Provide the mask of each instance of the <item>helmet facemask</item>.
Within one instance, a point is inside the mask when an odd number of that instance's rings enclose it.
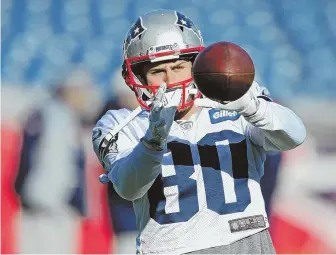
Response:
[[[145,64],[149,62],[150,60],[138,62],[132,65],[132,59],[126,59],[123,66],[123,76],[125,80],[127,85],[133,90],[139,103],[142,107],[146,109],[151,109],[148,105],[152,99],[160,85],[158,84],[147,84],[146,78],[143,72],[143,68]],[[192,105],[195,99],[200,97],[201,95],[196,86],[192,78],[191,78],[167,85],[166,94],[176,89],[182,89],[181,98],[181,102],[179,106],[178,105],[178,110],[186,109]],[[181,55],[180,60],[187,60],[193,62],[197,54],[189,54]],[[159,63],[162,61],[156,61]]]
[[[150,109],[148,103],[161,85],[159,84],[147,84],[143,68],[145,63],[159,63],[163,61],[178,60],[189,58],[188,60],[193,61],[199,52],[204,49],[203,40],[200,33],[196,28],[190,19],[175,11],[163,10],[147,14],[137,20],[131,28],[124,42],[124,53],[123,76],[127,85],[133,90],[140,105],[146,109]],[[180,105],[178,106],[178,110],[186,109],[192,105],[195,99],[202,95],[197,90],[192,78],[191,78],[172,84],[167,84],[167,93],[175,89],[182,89],[182,96]]]

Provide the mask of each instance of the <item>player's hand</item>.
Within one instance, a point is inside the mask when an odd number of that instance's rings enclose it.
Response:
[[[166,85],[167,84],[163,83],[158,90],[155,95],[151,106],[151,110],[149,116],[149,127],[142,141],[144,145],[148,148],[152,150],[163,150],[171,127],[174,120],[175,113],[178,106],[181,100],[181,89],[177,89],[173,91],[166,93]]]
[[[253,83],[248,91],[240,98],[234,101],[228,102],[217,102],[205,97],[201,98],[195,100],[195,105],[200,107],[209,108],[222,109],[227,110],[236,111],[240,113],[244,116],[250,116],[257,112],[259,106],[259,102],[257,98],[258,90],[259,92],[259,87],[257,83],[253,81]]]
[[[149,117],[149,127],[143,139],[142,138],[142,143],[148,148],[152,150],[163,150],[171,127],[174,120],[175,113],[178,106],[181,100],[182,90],[178,89],[170,92],[166,92],[166,84],[162,84],[155,95],[152,102],[151,109]],[[110,181],[107,173],[99,175],[99,180],[102,184],[106,184]]]

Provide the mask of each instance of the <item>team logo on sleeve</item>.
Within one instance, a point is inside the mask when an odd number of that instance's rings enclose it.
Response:
[[[229,120],[233,121],[238,119],[240,116],[240,114],[239,113],[235,111],[223,110],[215,109],[211,109],[210,111],[209,109],[209,114],[211,123],[214,124],[224,121]]]
[[[117,144],[118,136],[119,134],[117,133],[116,135],[108,134],[103,138],[99,145],[99,149],[98,151],[100,160],[103,161],[106,156],[111,153],[116,153],[118,152],[118,148]]]
[[[96,129],[93,131],[92,140],[93,141],[94,141],[100,137],[101,137],[102,133],[102,130],[100,129]]]

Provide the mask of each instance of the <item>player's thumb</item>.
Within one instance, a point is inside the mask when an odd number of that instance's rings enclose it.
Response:
[[[207,108],[216,108],[216,104],[218,103],[208,98],[199,98],[197,99],[196,99],[194,103],[195,105],[195,106]]]

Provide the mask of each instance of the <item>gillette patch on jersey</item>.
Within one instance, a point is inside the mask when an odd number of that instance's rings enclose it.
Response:
[[[235,219],[233,220],[229,220],[230,229],[232,233],[234,232],[238,232],[253,229],[260,228],[264,228],[266,227],[266,223],[263,215],[257,215],[253,216]]]
[[[240,114],[234,111],[225,110],[215,109],[211,109],[210,111],[209,109],[210,120],[212,124],[215,124],[224,121],[229,120],[233,121],[238,119],[240,116]]]

